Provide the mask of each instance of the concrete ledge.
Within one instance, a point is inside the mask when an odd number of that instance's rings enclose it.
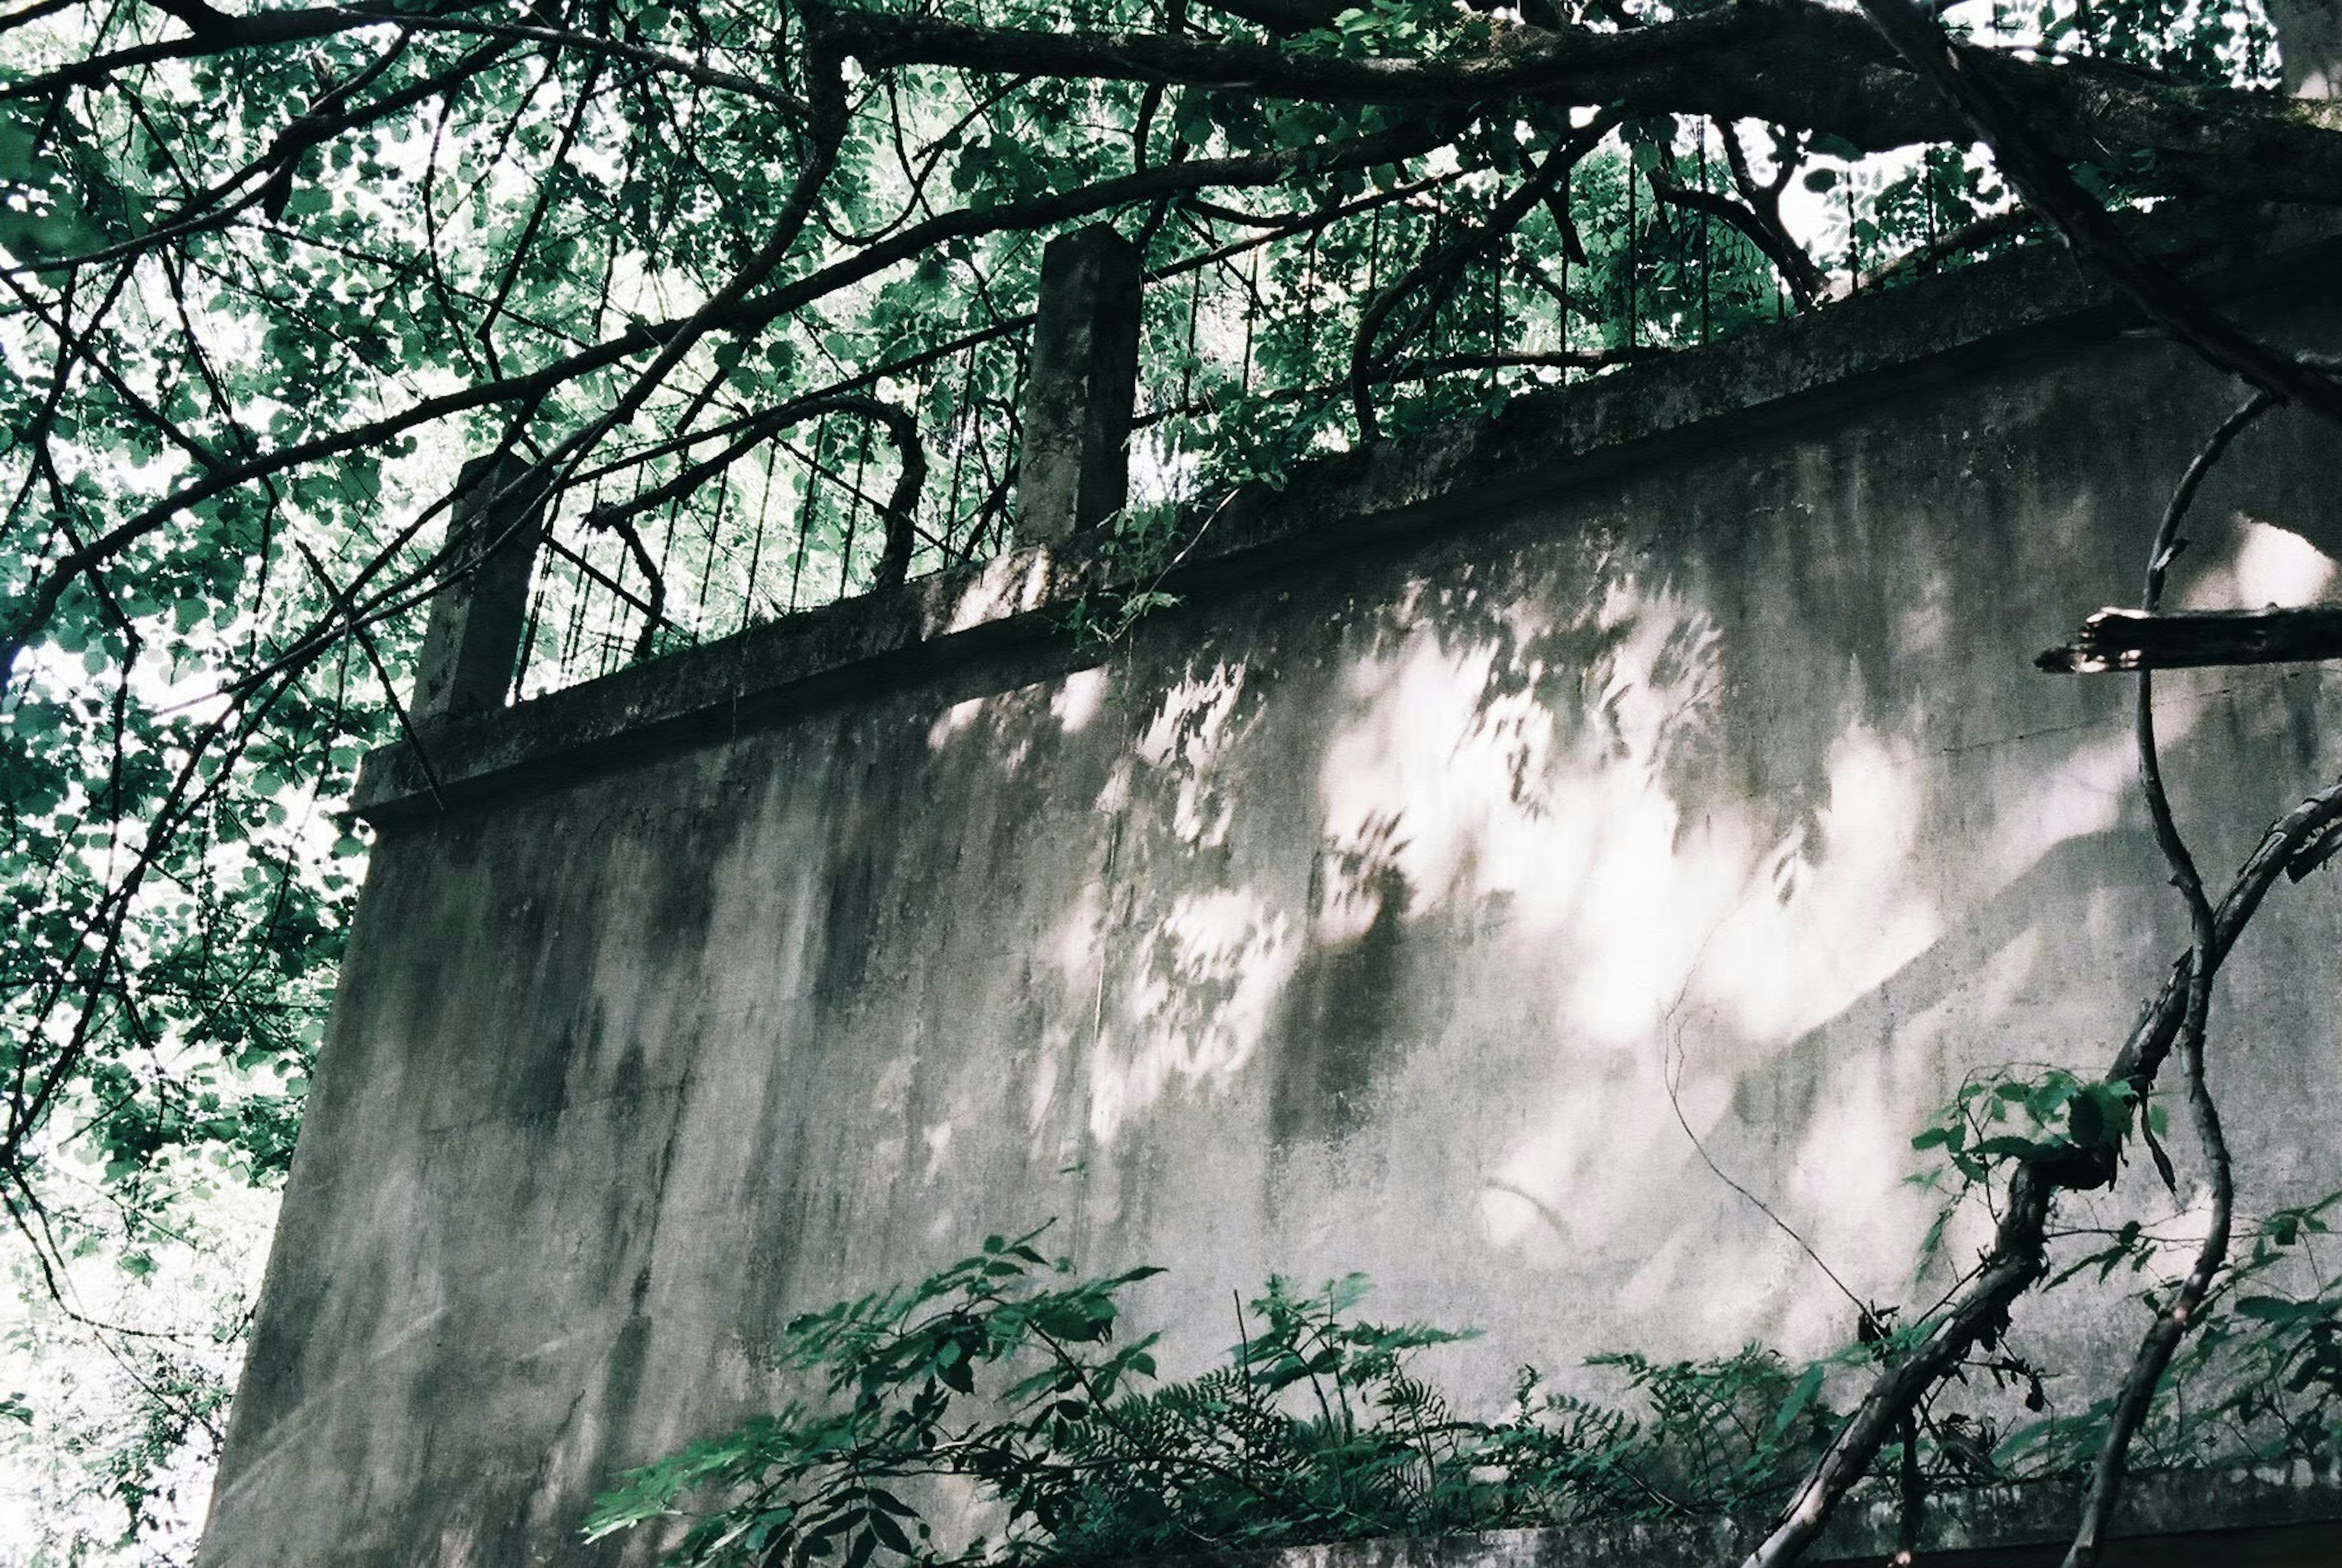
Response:
[[[2135,1476],[2127,1486],[2106,1562],[2109,1568],[2304,1568],[2342,1562],[2342,1473],[2302,1466],[2237,1472],[2158,1473]],[[1761,1540],[1771,1521],[1738,1518],[1696,1523],[1565,1526],[1436,1538],[1366,1541],[1218,1555],[1146,1560],[1147,1568],[1728,1568]],[[2084,1493],[2078,1482],[1989,1486],[1936,1493],[1928,1500],[1917,1560],[1922,1568],[2055,1568],[2070,1540]],[[1845,1508],[1805,1561],[1810,1564],[1886,1564],[1897,1550],[1897,1518],[1892,1503]]]
[[[2135,312],[2054,247],[2042,246],[1566,389],[1523,394],[1495,420],[1447,426],[1302,467],[1281,490],[1256,486],[1221,507],[1166,588],[1192,597],[1226,590],[1268,570],[1419,530],[1535,493],[1554,494],[1696,444],[1734,439],[1929,385],[1985,365],[2008,364],[2108,340],[2140,325]],[[666,746],[724,734],[883,685],[926,678],[978,655],[1070,642],[1062,630],[1067,608],[1084,594],[1116,585],[1116,570],[1090,539],[1075,539],[803,613],[492,714],[447,721],[425,731],[421,751],[402,742],[365,760],[350,813],[384,828],[514,791],[563,782]],[[2178,236],[2208,291],[2232,299],[2323,285],[2342,271],[2342,235],[2238,223],[2213,240]]]

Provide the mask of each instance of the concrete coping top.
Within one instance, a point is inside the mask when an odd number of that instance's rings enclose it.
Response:
[[[1251,485],[1216,505],[1161,587],[1191,598],[1240,584],[1262,572],[1454,520],[1459,513],[1567,488],[1675,451],[1777,427],[1976,371],[2106,340],[2143,326],[2137,311],[2054,245],[2039,245],[1571,385],[1521,394],[1492,419],[1456,424],[1301,465],[1282,486]],[[1013,551],[989,561],[806,611],[485,714],[439,722],[365,759],[349,814],[387,827],[533,787],[542,787],[879,688],[929,677],[987,653],[1055,644],[1070,657],[1069,608],[1086,594],[1123,585],[1116,561],[1092,536]],[[2266,222],[2210,224],[2164,240],[2217,298],[2277,294],[2329,281],[2342,266],[2342,236],[2328,225],[2273,225]]]
[[[2342,1562],[2342,1472],[2301,1463],[2246,1470],[2149,1472],[2131,1476],[2118,1503],[2107,1556],[2117,1568],[2293,1568]],[[1436,1537],[1377,1539],[1227,1553],[1135,1560],[1124,1568],[1731,1568],[1769,1532],[1770,1518],[1730,1517],[1686,1522],[1578,1524]],[[2054,1568],[2072,1539],[2086,1493],[2084,1483],[2061,1480],[1932,1491],[1925,1501],[1916,1563],[1922,1568]],[[1899,1549],[1899,1508],[1892,1499],[1844,1505],[1803,1561],[1812,1566],[1889,1563]]]

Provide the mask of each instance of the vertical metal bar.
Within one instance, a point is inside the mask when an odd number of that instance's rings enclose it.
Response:
[[[537,577],[533,588],[531,602],[521,640],[511,687],[507,694],[507,702],[517,702],[520,698],[537,638],[542,611],[549,590],[550,569]]]
[[[1240,387],[1242,395],[1249,396],[1255,343],[1256,318],[1260,302],[1258,285],[1260,252],[1256,249],[1252,253],[1245,306],[1245,332]]]
[[[694,612],[695,619],[691,635],[695,643],[701,640],[701,629],[705,624],[705,614],[710,584],[714,573],[718,533],[729,496],[730,480],[728,468],[716,476],[716,498],[708,524],[705,560]]]
[[[1926,149],[1923,168],[1923,187],[1927,229],[1927,242],[1932,247],[1939,238],[1939,221],[1937,194],[1938,149],[1931,145]],[[1936,267],[1931,263],[1927,271],[1931,276]]]
[[[863,487],[871,437],[869,427],[866,424],[861,427],[861,438],[857,445],[856,467],[848,498],[848,516],[840,554],[840,573],[837,597],[841,599],[849,596],[852,559],[862,504]]]
[[[1850,168],[1844,182],[1846,212],[1848,227],[1847,254],[1849,278],[1849,297],[1859,295],[1860,287],[1860,255],[1856,229],[1857,213],[1852,171]]]
[[[1320,234],[1313,228],[1308,236],[1306,251],[1301,304],[1302,335],[1301,355],[1304,385],[1307,384],[1314,371],[1314,329],[1316,312],[1315,305],[1315,268]]]
[[[797,547],[793,566],[787,610],[793,614],[797,606],[801,578],[816,507],[816,494],[819,482],[819,466],[823,461],[830,422],[826,416],[817,424],[812,453],[812,462],[806,465],[805,487],[799,516]]]
[[[1574,185],[1575,164],[1565,169],[1561,191],[1562,214],[1566,221],[1560,227],[1556,236],[1560,256],[1561,299],[1558,307],[1561,351],[1566,356],[1571,345],[1572,315],[1569,305],[1570,265],[1568,230],[1574,226]],[[1566,365],[1563,371],[1563,385],[1568,384],[1573,373]]]
[[[1699,342],[1704,345],[1709,341],[1711,331],[1711,277],[1712,266],[1711,222],[1704,207],[1697,215],[1699,225],[1698,231],[1700,329]],[[1705,196],[1710,190],[1707,148],[1707,121],[1703,118],[1698,121],[1696,158],[1699,189]]]
[[[571,602],[569,622],[562,642],[556,679],[565,684],[575,664],[580,657],[589,599],[595,585],[592,577],[573,563],[566,567],[575,590]]]
[[[765,447],[764,480],[750,555],[741,591],[741,618],[736,631],[746,630],[750,623],[754,608],[756,582],[761,558],[761,548],[766,524],[777,451],[777,438]]]
[[[1505,319],[1503,295],[1505,263],[1509,255],[1512,236],[1506,234],[1497,236],[1488,271],[1490,316],[1488,352],[1492,358],[1486,380],[1487,389],[1493,394],[1500,384],[1500,370],[1492,361],[1503,349]]]
[[[1190,404],[1197,337],[1197,326],[1200,312],[1200,296],[1204,269],[1199,267],[1193,273],[1185,357],[1183,365],[1179,407],[1184,411]]]
[[[966,350],[960,397],[952,411],[951,439],[953,445],[953,472],[946,504],[945,551],[947,562],[959,529],[961,502],[969,437],[973,427],[971,410],[976,359],[980,349],[975,346]],[[973,526],[962,559],[972,559],[976,542]]]
[[[1639,347],[1639,312],[1637,267],[1638,258],[1637,173],[1633,159],[1633,148],[1630,142],[1626,146],[1627,156],[1624,165],[1626,188],[1626,309],[1628,349]]]

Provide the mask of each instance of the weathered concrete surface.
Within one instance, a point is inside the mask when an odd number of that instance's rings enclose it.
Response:
[[[2277,28],[2281,58],[2282,84],[2287,93],[2315,98],[2342,97],[2342,6],[2334,0],[2267,0],[2267,11]]]
[[[1791,1243],[1701,1164],[1666,1090],[1720,1165],[1775,1205],[1860,1293],[1900,1295],[1925,1218],[1906,1142],[1969,1070],[2018,1060],[2100,1064],[2185,934],[2131,788],[2125,684],[2037,674],[2028,660],[2098,604],[2129,597],[2168,484],[2236,396],[2217,376],[2030,263],[1902,302],[1922,340],[1798,333],[1536,404],[1426,454],[1372,453],[1221,523],[1189,600],[1100,668],[1077,668],[1046,605],[1083,564],[1029,554],[982,580],[913,586],[443,733],[451,814],[423,812],[399,756],[375,759],[364,804],[385,824],[313,1097],[203,1557],[208,1567],[588,1563],[569,1543],[586,1500],[617,1473],[773,1397],[766,1345],[788,1314],[958,1255],[986,1232],[1039,1223],[1091,1264],[1167,1263],[1141,1313],[1173,1326],[1173,1367],[1217,1352],[1230,1290],[1365,1269],[1386,1312],[1488,1330],[1439,1368],[1459,1387],[1495,1390],[1524,1359],[1566,1373],[1593,1350],[1712,1353],[1759,1335],[1794,1352],[1838,1342],[1849,1312]],[[2218,1079],[2244,1139],[2248,1204],[2334,1187],[2335,962],[2342,901],[2318,881],[2280,892],[2223,979]],[[2205,863],[2226,866],[2342,756],[2342,681],[2305,666],[2165,679],[2168,772]],[[2326,595],[2342,550],[2335,437],[2284,413],[2249,433],[2207,489],[2174,602],[2207,607]],[[2017,1328],[2061,1367],[2107,1364],[2139,1324],[2045,1306]],[[2342,321],[2297,291],[2250,306],[2276,337],[2336,348]]]

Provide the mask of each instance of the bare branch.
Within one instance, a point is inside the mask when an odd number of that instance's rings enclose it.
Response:
[[[2189,912],[2192,938],[2189,977],[2178,1037],[2191,1115],[2206,1161],[2212,1192],[2210,1220],[2191,1269],[2145,1337],[2126,1378],[2099,1450],[2077,1533],[2065,1560],[2066,1568],[2094,1568],[2127,1472],[2128,1451],[2152,1404],[2164,1373],[2226,1260],[2235,1208],[2232,1159],[2205,1075],[2204,1051],[2211,984],[2217,967],[2216,918],[2194,859],[2176,822],[2163,779],[2157,740],[2151,671],[2139,670],[2135,700],[2135,731],[2141,783],[2157,844]],[[2225,420],[2183,474],[2150,544],[2139,610],[2151,617],[2160,605],[2170,566],[2182,544],[2179,530],[2204,481],[2242,432],[2275,404],[2272,394],[2259,392]]]

